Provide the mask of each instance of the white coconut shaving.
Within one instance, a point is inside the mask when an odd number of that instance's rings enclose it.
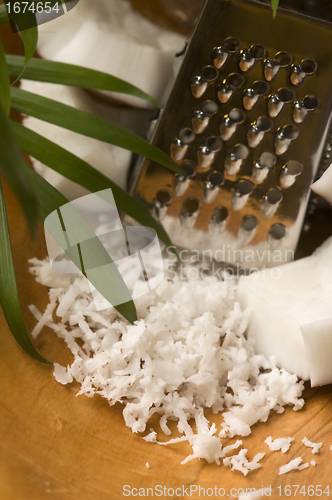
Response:
[[[315,460],[311,460],[310,463],[312,466],[316,466],[317,464]]]
[[[288,451],[294,438],[290,437],[280,438],[274,439],[273,441],[271,436],[269,436],[265,441],[271,451],[277,451],[281,450],[282,454]]]
[[[233,471],[237,470],[242,472],[246,476],[249,472],[249,471],[257,469],[261,467],[261,465],[259,462],[265,455],[265,453],[260,453],[256,454],[252,461],[249,462],[246,457],[247,449],[241,449],[238,455],[234,455],[230,457],[223,458],[223,464],[230,467],[231,470]]]
[[[76,381],[81,385],[78,394],[92,395],[100,394],[111,404],[122,403],[125,423],[134,432],[144,433],[151,417],[155,414],[160,415],[160,427],[164,434],[170,435],[169,421],[176,421],[178,430],[182,437],[169,440],[165,444],[187,441],[194,451],[182,463],[197,458],[226,465],[245,474],[260,467],[259,461],[265,454],[257,454],[250,463],[245,456],[247,450],[241,450],[237,455],[225,458],[226,453],[240,446],[241,441],[223,448],[221,438],[248,435],[256,422],[267,420],[271,410],[282,412],[285,405],[292,405],[294,410],[302,408],[304,401],[300,397],[304,387],[297,377],[275,366],[275,361],[255,354],[253,340],[247,340],[244,334],[247,326],[249,311],[242,311],[235,299],[236,281],[211,278],[183,281],[176,277],[173,281],[164,280],[160,286],[137,301],[138,320],[133,326],[124,321],[113,308],[97,312],[91,296],[89,284],[82,275],[62,275],[53,270],[49,262],[32,259],[32,271],[37,281],[50,288],[50,304],[43,315],[34,307],[30,308],[38,321],[33,335],[38,336],[42,326],[47,325],[66,343],[75,359],[67,368],[55,363],[54,376],[59,383],[66,384]],[[213,413],[223,412],[224,422],[218,432],[216,425],[208,421],[204,414],[206,408],[212,409]],[[157,432],[153,429],[143,438],[149,442],[157,442]],[[188,422],[193,419],[194,427]]]
[[[309,467],[309,463],[307,462],[302,464],[302,459],[301,457],[297,457],[286,464],[280,467],[279,471],[279,475],[281,475],[289,472],[292,470],[302,470]]]
[[[322,442],[318,443],[316,443],[311,441],[306,437],[305,436],[302,440],[302,443],[306,446],[312,448],[312,453],[314,454],[318,453],[320,449],[322,446]]]

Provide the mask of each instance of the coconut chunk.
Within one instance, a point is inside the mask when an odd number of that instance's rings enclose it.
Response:
[[[241,277],[237,292],[237,297],[242,308],[251,308],[251,315],[249,320],[248,337],[254,339],[256,352],[268,357],[275,356],[277,365],[306,380],[310,379],[313,372],[312,385],[318,385],[321,381],[325,383],[332,382],[332,371],[324,358],[330,358],[330,351],[326,349],[329,344],[327,336],[328,323],[332,318],[331,302],[332,298],[332,238],[329,238],[312,256],[271,269],[264,269],[245,277]],[[313,335],[318,332],[315,337],[316,347],[312,353]],[[317,366],[318,358],[322,368]]]
[[[99,0],[95,3],[88,0],[80,0],[79,4],[67,14],[40,27],[38,50],[42,57],[62,62],[74,64],[109,73],[125,80],[135,85],[154,97],[160,102],[167,86],[172,70],[175,54],[183,49],[186,39],[181,35],[171,32],[153,24],[133,9],[127,0]],[[146,107],[151,105],[140,99],[123,94],[115,93],[115,98],[139,107]]]
[[[321,196],[327,201],[331,204],[332,204],[332,167],[331,165],[318,180],[310,186],[313,191],[317,194]]]

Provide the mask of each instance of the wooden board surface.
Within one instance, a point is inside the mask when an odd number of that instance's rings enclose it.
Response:
[[[308,388],[305,394],[306,404],[303,410],[295,413],[290,407],[281,415],[273,414],[267,422],[255,425],[250,436],[244,439],[249,458],[262,451],[266,452],[261,469],[246,476],[198,459],[182,466],[180,462],[192,451],[188,444],[180,444],[164,447],[147,443],[125,426],[120,406],[111,407],[101,398],[76,397],[77,385],[62,386],[54,380],[51,368],[34,361],[23,352],[12,337],[1,313],[0,318],[1,345],[0,350],[0,500],[115,500],[126,498],[152,496],[151,488],[159,485],[167,491],[158,498],[222,498],[223,487],[227,498],[231,498],[231,489],[264,488],[271,486],[271,498],[288,498],[286,485],[314,486],[321,485],[323,489],[329,484],[332,497],[332,455],[330,448],[332,441],[332,395],[331,386],[313,390]],[[18,284],[27,327],[31,332],[35,321],[26,306],[34,302],[41,310],[47,304],[47,291],[28,274],[27,258],[46,255],[42,227],[36,244],[29,241],[22,215],[13,195],[6,189]],[[51,332],[46,331],[35,344],[45,356],[63,364],[70,359],[67,351]],[[294,472],[278,477],[279,466],[299,456],[305,461],[316,460],[318,466],[299,472]],[[284,455],[279,452],[270,452],[264,441],[269,434],[273,437],[294,436],[295,440],[290,450]],[[300,441],[305,436],[314,441],[324,443],[319,455],[313,455]],[[311,490],[307,489],[305,495],[297,494],[296,498],[310,497]],[[141,490],[132,490],[132,495],[124,496],[131,488],[145,488]],[[216,424],[221,422],[220,417],[215,417]],[[217,494],[211,492],[217,486]],[[294,497],[294,487],[290,498]],[[179,494],[184,487],[184,494]]]

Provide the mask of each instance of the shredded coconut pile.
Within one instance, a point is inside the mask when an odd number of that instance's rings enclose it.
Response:
[[[302,408],[304,401],[300,398],[304,385],[296,376],[276,367],[274,360],[255,354],[253,342],[245,337],[249,311],[242,311],[235,299],[236,281],[221,281],[215,278],[181,281],[177,277],[172,281],[164,280],[158,288],[140,298],[137,304],[138,320],[133,326],[119,317],[115,310],[96,311],[87,280],[82,276],[60,274],[52,269],[48,261],[32,259],[32,271],[38,281],[49,288],[50,303],[43,315],[32,305],[31,310],[38,321],[33,336],[38,335],[45,324],[66,342],[74,357],[73,363],[66,367],[55,364],[54,375],[58,383],[67,384],[75,380],[82,386],[79,393],[89,395],[100,394],[112,405],[118,402],[123,404],[123,414],[126,424],[134,432],[145,432],[149,419],[155,414],[159,414],[161,430],[167,435],[171,434],[167,421],[176,420],[178,431],[184,436],[167,442],[188,441],[194,451],[184,462],[196,458],[220,462],[244,473],[259,467],[260,453],[250,462],[245,458],[246,450],[241,449],[237,456],[223,458],[233,448],[222,449],[221,437],[248,436],[255,422],[266,421],[271,410],[281,413],[286,405],[293,405],[294,411]],[[211,408],[214,413],[223,412],[224,422],[219,430],[205,418],[204,408]],[[156,433],[153,429],[145,440],[156,442]],[[194,428],[187,422],[194,418]]]

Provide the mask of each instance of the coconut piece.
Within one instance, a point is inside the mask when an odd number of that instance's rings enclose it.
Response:
[[[292,470],[302,470],[309,467],[309,463],[308,462],[301,464],[302,463],[302,459],[301,457],[297,457],[286,464],[280,467],[279,471],[279,475],[281,475],[287,473]]]
[[[26,117],[23,124],[27,127],[59,145],[82,159],[119,185],[120,187],[125,188],[128,169],[131,161],[131,152],[115,146],[82,135],[32,117]],[[47,83],[28,81],[23,81],[21,85],[22,89],[54,100],[97,115],[99,110],[87,93],[80,89]],[[87,190],[34,159],[31,159],[35,170],[64,195],[67,199],[72,200],[88,194]]]
[[[129,2],[125,0],[99,0],[95,3],[88,0],[80,0],[79,4],[67,14],[48,23],[44,29],[41,25],[38,47],[38,51],[44,58],[74,64],[109,73],[125,80],[135,85],[154,97],[160,102],[162,98],[171,74],[175,54],[181,51],[185,43],[184,37],[155,25],[133,10]],[[140,99],[122,94],[112,94],[115,98],[139,107],[150,107],[151,105]]]
[[[277,451],[281,450],[282,454],[288,451],[291,445],[291,443],[295,438],[290,437],[280,438],[274,439],[273,441],[271,436],[269,436],[265,441],[271,451]]]
[[[327,201],[331,204],[332,204],[332,164],[317,181],[310,186],[311,189],[317,194],[321,196]]]
[[[315,374],[312,381],[312,385],[317,384],[317,380],[332,381],[332,371],[325,361],[325,357],[330,358],[330,351],[326,350],[326,325],[318,324],[323,320],[327,321],[332,318],[331,304],[332,296],[332,238],[329,238],[312,256],[271,269],[264,269],[245,277],[241,277],[237,292],[237,297],[242,307],[251,309],[248,330],[248,338],[254,339],[256,352],[268,357],[275,356],[277,365],[306,380],[310,378],[311,372]],[[323,334],[315,336],[316,348],[315,354],[311,355],[307,349],[311,349],[312,341],[312,335],[317,331]],[[326,368],[322,374],[317,366],[319,356],[319,363]],[[303,337],[302,328],[305,333]]]
[[[312,453],[314,454],[318,453],[318,452],[322,446],[322,442],[318,443],[313,442],[311,441],[306,437],[305,436],[302,440],[302,443],[306,446],[312,448]]]
[[[331,383],[332,379],[331,361],[330,356],[332,352],[332,318],[328,318],[301,325],[301,330],[304,342],[307,359],[310,367],[310,378],[312,387],[319,386]]]

